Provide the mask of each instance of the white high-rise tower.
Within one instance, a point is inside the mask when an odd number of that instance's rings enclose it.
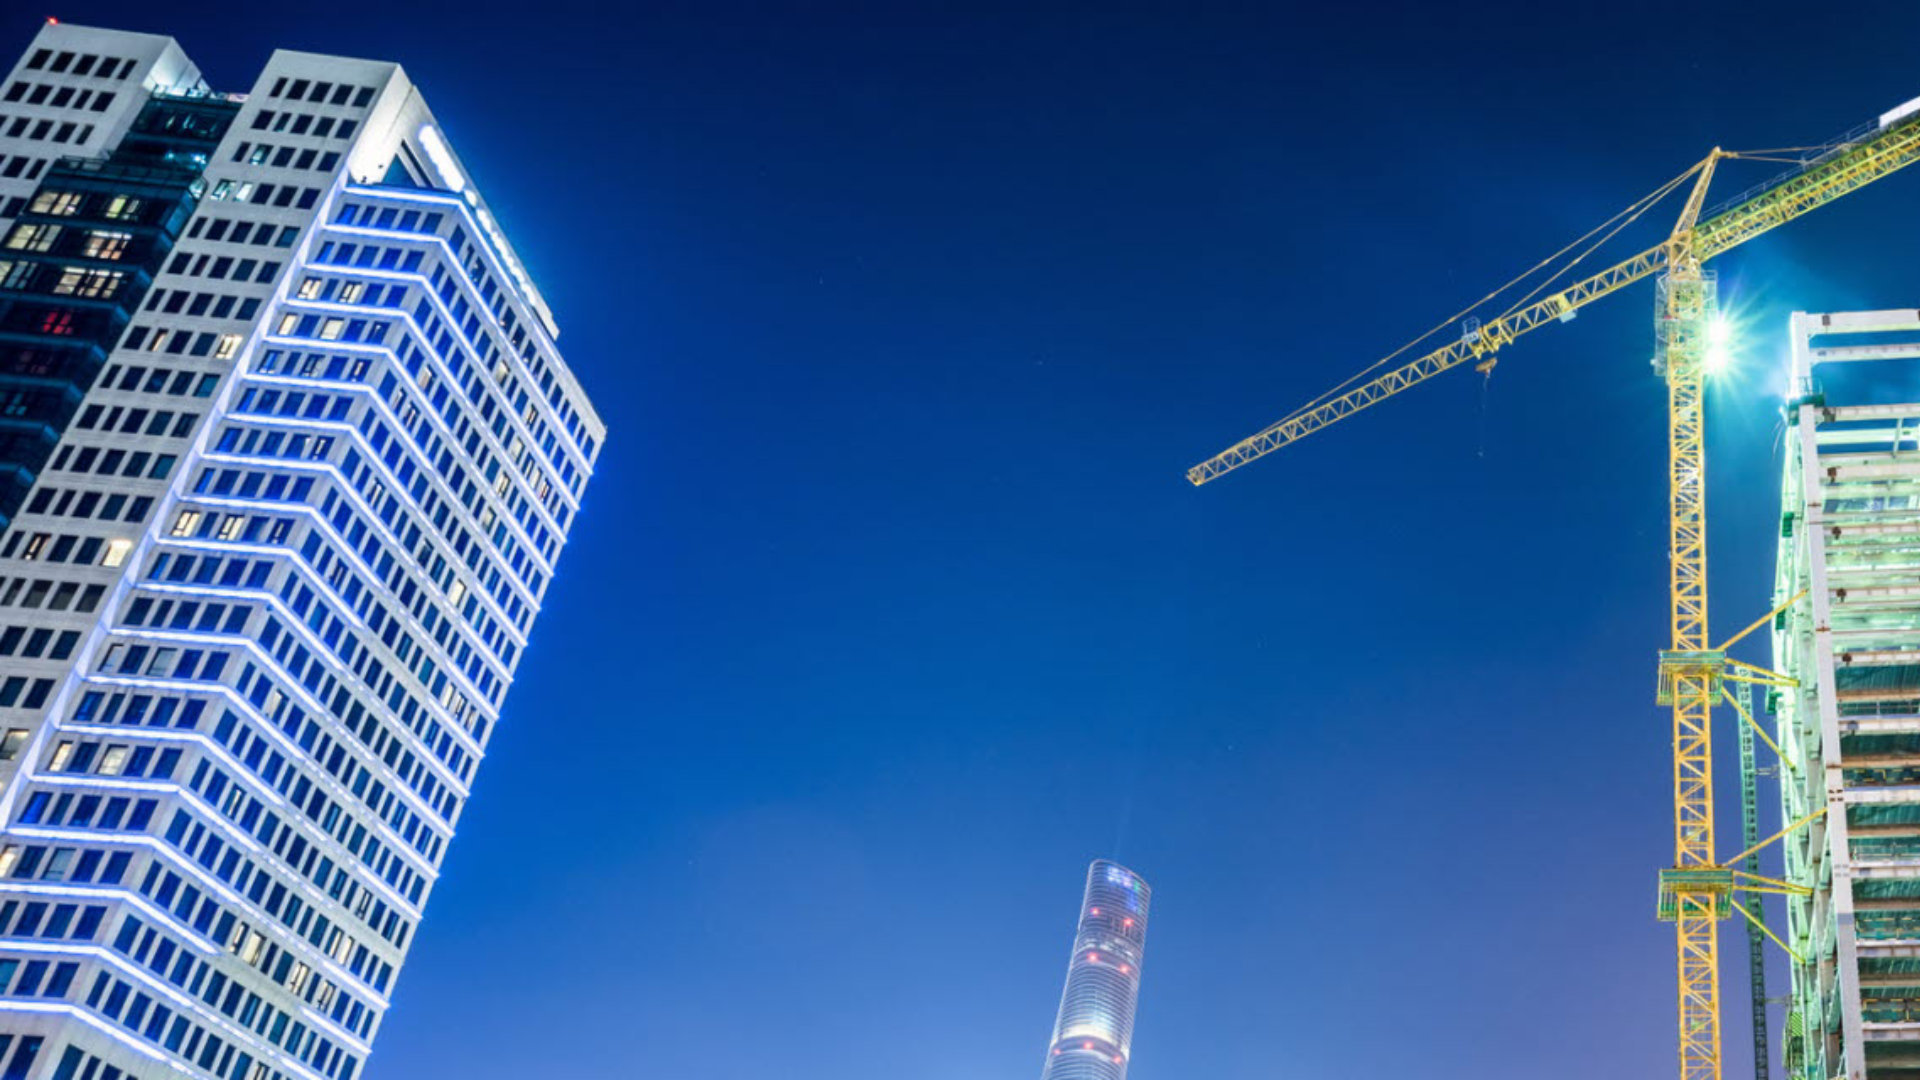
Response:
[[[218,1077],[227,1080],[353,1080],[362,1069],[592,468],[604,428],[556,350],[553,318],[415,87],[396,64],[276,51],[246,94],[214,94],[170,38],[47,24],[0,87],[0,1080]]]

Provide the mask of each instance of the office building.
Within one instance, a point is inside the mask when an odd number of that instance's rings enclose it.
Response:
[[[1124,1080],[1127,1073],[1152,891],[1138,875],[1115,863],[1097,859],[1090,866],[1068,975],[1041,1080]]]
[[[604,429],[555,348],[555,321],[418,90],[396,64],[278,50],[243,94],[213,92],[178,45],[164,37],[48,23],[0,85],[0,1080],[220,1077],[229,1080],[354,1080],[362,1071],[591,472]]]

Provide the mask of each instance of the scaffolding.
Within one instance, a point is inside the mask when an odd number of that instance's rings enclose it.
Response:
[[[1792,397],[1788,405],[1775,602],[1787,605],[1773,623],[1774,665],[1798,684],[1770,691],[1785,820],[1810,822],[1785,838],[1787,935],[1793,978],[1783,1042],[1785,1071],[1798,1080],[1920,1080],[1920,402],[1888,401],[1886,397],[1920,397],[1916,368],[1891,365],[1920,359],[1920,312],[1909,310],[1792,316]]]

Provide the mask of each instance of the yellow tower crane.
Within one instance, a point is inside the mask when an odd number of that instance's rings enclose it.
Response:
[[[1677,926],[1680,1080],[1719,1080],[1721,1059],[1717,923],[1736,910],[1753,919],[1733,897],[1736,878],[1746,887],[1784,885],[1735,868],[1752,849],[1721,862],[1715,855],[1710,712],[1726,681],[1780,683],[1787,677],[1725,658],[1726,648],[1769,620],[1767,616],[1715,648],[1708,637],[1703,393],[1715,324],[1713,280],[1702,264],[1728,250],[1920,159],[1920,98],[1831,144],[1805,150],[1796,168],[1703,221],[1699,217],[1717,165],[1727,159],[1777,160],[1785,151],[1730,153],[1716,148],[1702,161],[1592,234],[1602,242],[1667,194],[1693,181],[1683,210],[1667,241],[1538,300],[1541,286],[1485,324],[1466,318],[1459,339],[1384,372],[1374,373],[1412,349],[1404,348],[1284,418],[1187,471],[1196,487],[1464,363],[1490,374],[1500,350],[1522,335],[1651,275],[1659,275],[1655,359],[1668,387],[1671,641],[1659,655],[1658,702],[1671,707],[1673,724],[1674,864],[1659,873],[1659,915]],[[1762,845],[1793,831],[1798,821]]]

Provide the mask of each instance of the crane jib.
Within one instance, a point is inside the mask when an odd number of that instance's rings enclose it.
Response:
[[[1561,291],[1481,325],[1478,331],[1328,399],[1318,400],[1186,471],[1188,480],[1198,486],[1472,359],[1485,363],[1504,345],[1549,321],[1564,320],[1581,307],[1667,268],[1668,250],[1664,243],[1582,280]],[[1893,111],[1877,128],[1837,144],[1810,162],[1692,228],[1693,255],[1703,262],[1920,159],[1920,112]]]

